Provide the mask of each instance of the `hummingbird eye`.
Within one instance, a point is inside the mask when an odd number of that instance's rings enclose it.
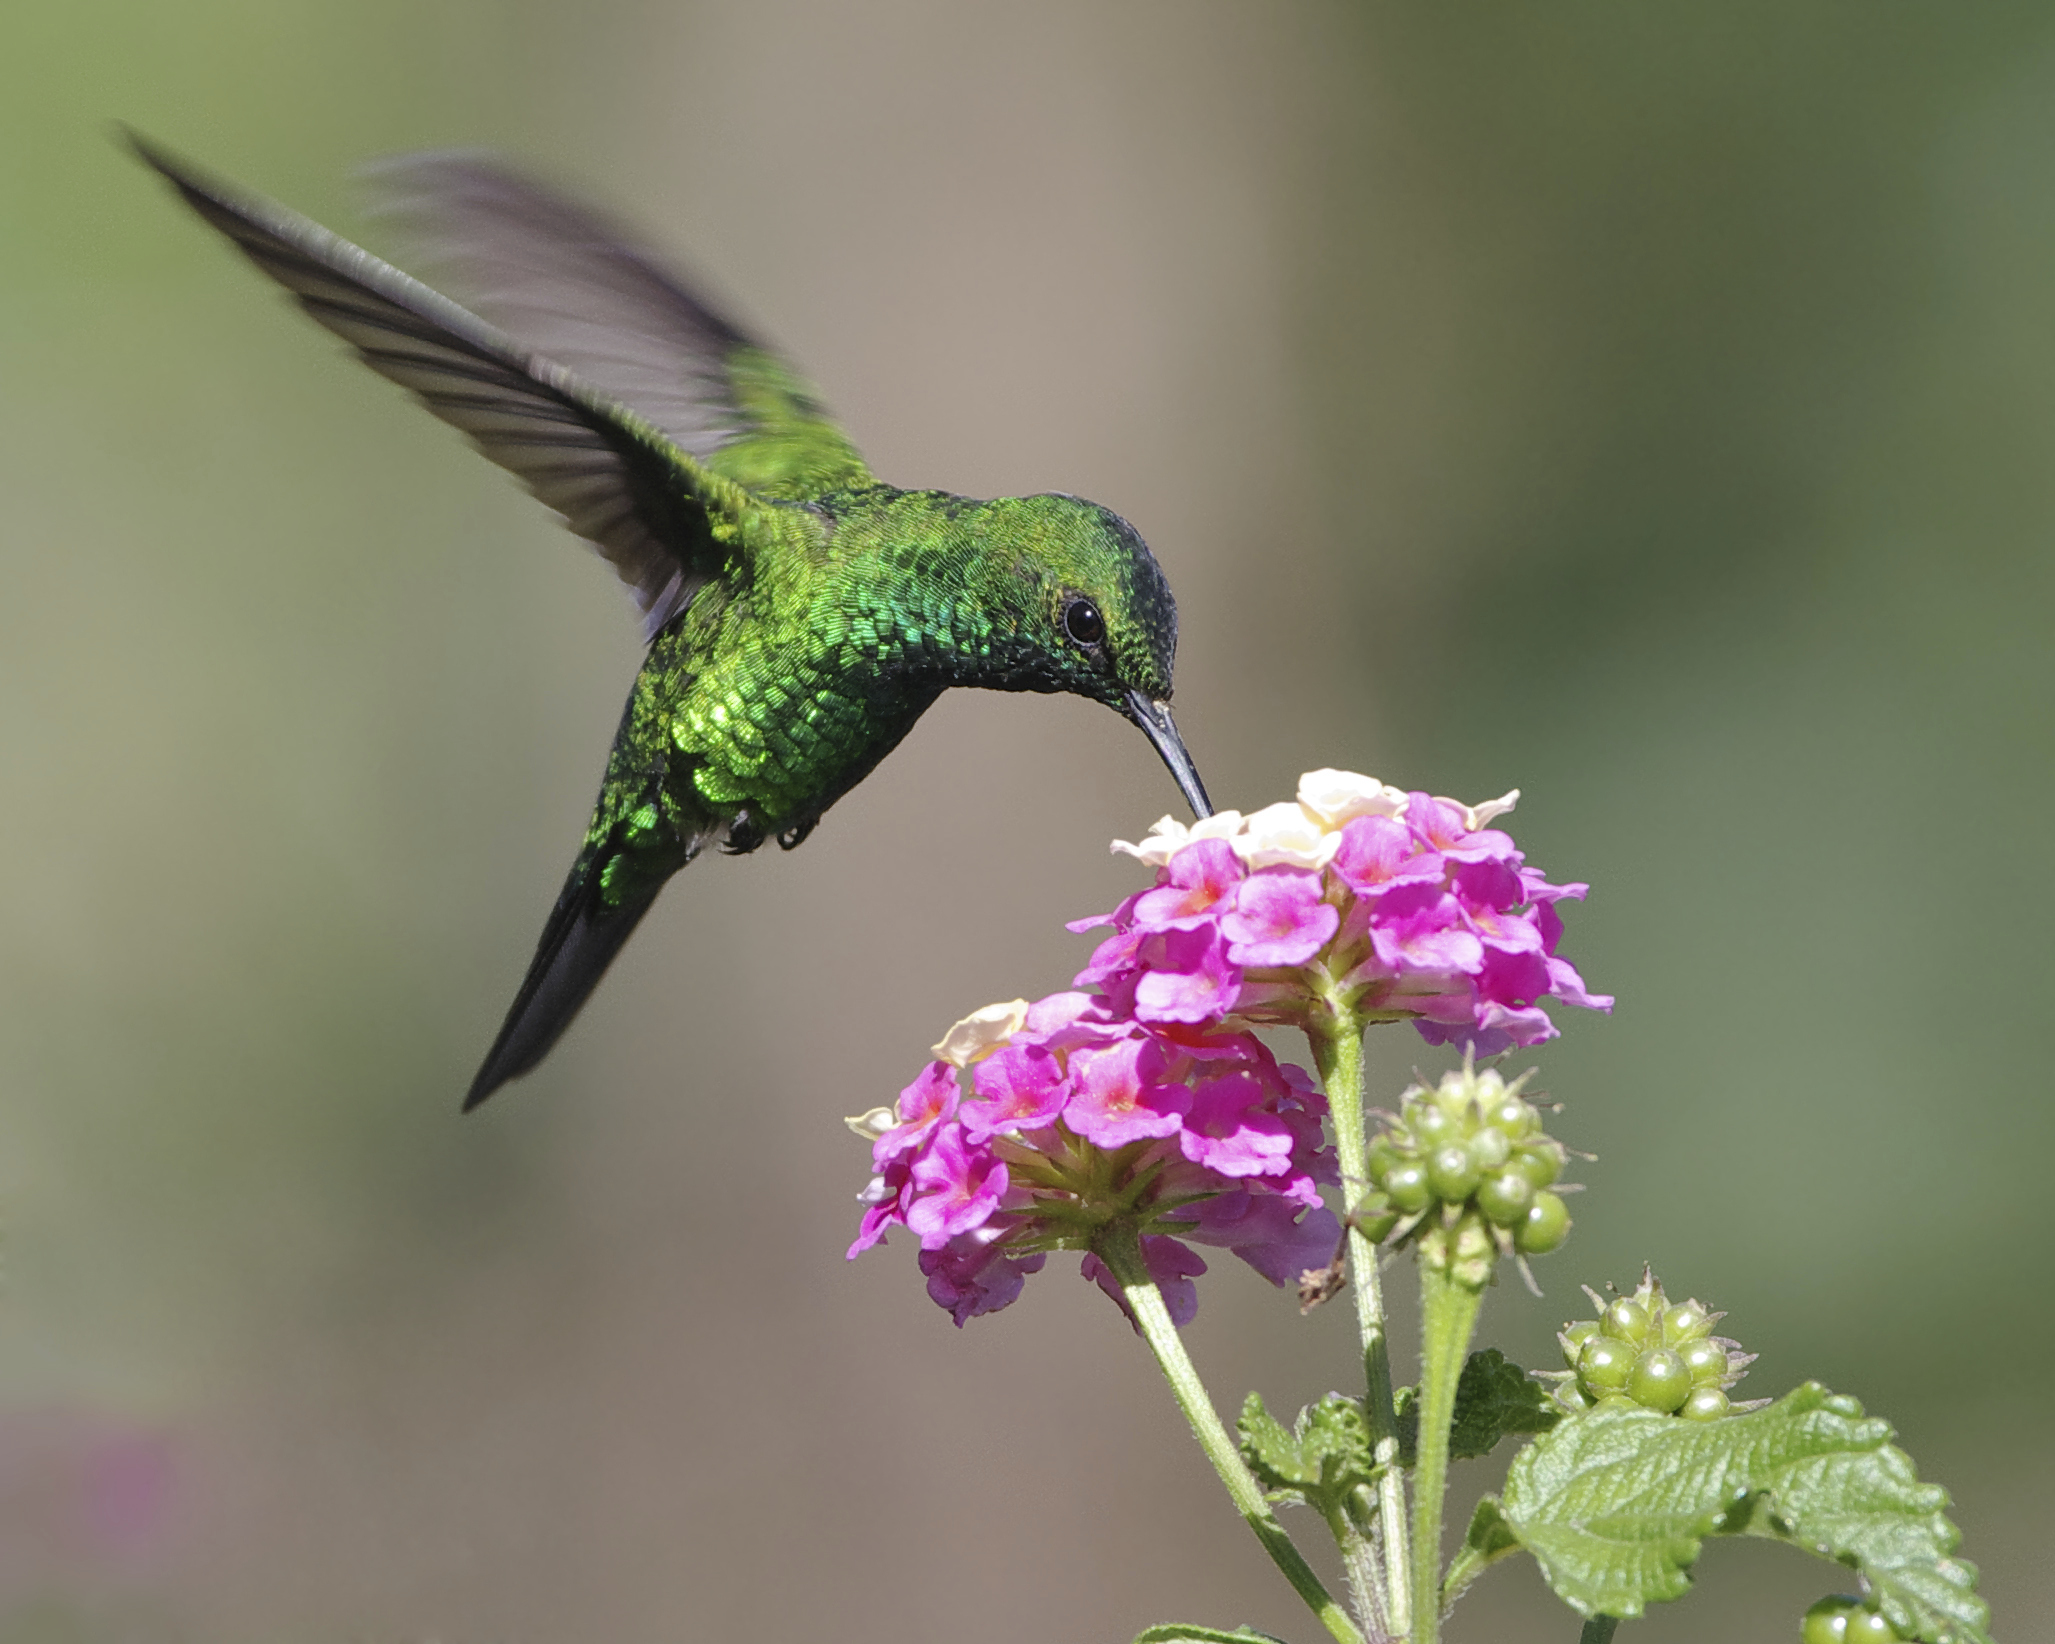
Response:
[[[1104,621],[1096,606],[1089,599],[1077,598],[1066,607],[1063,617],[1064,631],[1071,640],[1081,645],[1092,646],[1102,641],[1105,635]]]

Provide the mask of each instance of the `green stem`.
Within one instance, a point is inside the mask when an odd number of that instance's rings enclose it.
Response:
[[[1411,1644],[1437,1644],[1440,1618],[1440,1551],[1452,1421],[1458,1384],[1481,1303],[1481,1291],[1459,1282],[1423,1250],[1419,1263],[1422,1291],[1422,1357],[1410,1577],[1414,1622]]]
[[[1366,1390],[1366,1415],[1374,1459],[1382,1468],[1378,1489],[1385,1559],[1395,1578],[1389,1582],[1390,1626],[1395,1636],[1409,1637],[1412,1612],[1403,1572],[1409,1564],[1404,1480],[1401,1474],[1388,1334],[1384,1313],[1377,1248],[1357,1226],[1357,1214],[1370,1191],[1364,1081],[1363,1037],[1366,1024],[1353,1010],[1341,1007],[1307,1028],[1333,1121],[1341,1183],[1351,1279],[1359,1325]]]
[[[1604,1615],[1587,1618],[1580,1632],[1580,1644],[1610,1644],[1618,1624],[1618,1618]]]
[[[1236,1507],[1273,1561],[1339,1644],[1364,1644],[1363,1636],[1343,1608],[1327,1591],[1276,1519],[1258,1483],[1242,1460],[1237,1446],[1221,1422],[1185,1350],[1159,1290],[1144,1265],[1137,1228],[1125,1221],[1108,1224],[1092,1246],[1121,1286],[1127,1304],[1201,1446],[1216,1469]]]

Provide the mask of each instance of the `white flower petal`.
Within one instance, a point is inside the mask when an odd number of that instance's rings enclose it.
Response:
[[[1232,838],[1243,828],[1245,821],[1243,814],[1235,809],[1217,812],[1194,823],[1189,830],[1190,840],[1214,838]]]
[[[1298,803],[1329,829],[1337,830],[1361,815],[1401,816],[1407,798],[1404,792],[1367,776],[1328,767],[1303,774],[1298,791]]]
[[[1166,814],[1152,826],[1150,834],[1137,844],[1115,839],[1110,846],[1113,853],[1126,853],[1151,866],[1164,867],[1174,853],[1190,840],[1186,826]]]
[[[861,1115],[844,1118],[844,1122],[854,1133],[868,1141],[876,1141],[899,1122],[893,1109],[885,1107],[876,1107]]]
[[[1498,816],[1512,812],[1520,796],[1520,790],[1514,789],[1497,799],[1480,803],[1473,807],[1464,807],[1471,831],[1483,830]]]
[[[1232,841],[1238,856],[1251,868],[1281,865],[1318,869],[1325,867],[1340,847],[1339,835],[1326,832],[1319,818],[1297,802],[1281,802],[1254,813],[1245,819],[1245,831]]]
[[[971,1066],[1000,1047],[1024,1025],[1029,1007],[1024,998],[986,1006],[957,1022],[931,1050],[935,1057],[959,1068]]]

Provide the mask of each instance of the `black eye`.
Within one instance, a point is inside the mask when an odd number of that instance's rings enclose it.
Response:
[[[1064,612],[1063,623],[1067,636],[1076,643],[1087,646],[1098,644],[1105,636],[1104,621],[1096,606],[1086,599],[1080,598],[1069,604]]]

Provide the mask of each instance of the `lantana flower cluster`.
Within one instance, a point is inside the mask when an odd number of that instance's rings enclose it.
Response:
[[[1302,777],[1297,799],[1252,813],[1221,812],[1187,827],[1165,817],[1144,841],[1113,846],[1158,869],[1155,886],[1127,898],[1113,913],[1075,923],[1073,930],[1113,927],[1076,984],[1102,991],[1110,1009],[1156,1027],[1209,1023],[1310,1025],[1316,1014],[1342,1007],[1363,1019],[1411,1019],[1430,1044],[1460,1043],[1482,1057],[1557,1036],[1544,1000],[1609,1011],[1612,999],[1588,993],[1576,969],[1555,951],[1563,929],[1556,903],[1585,896],[1588,885],[1550,883],[1491,822],[1514,807],[1518,791],[1473,807],[1330,768]]]
[[[901,1225],[918,1238],[929,1293],[958,1322],[1007,1306],[1052,1249],[1087,1248],[1083,1272],[1121,1302],[1120,1290],[1089,1246],[1094,1234],[1118,1217],[1138,1227],[1144,1261],[1180,1326],[1196,1313],[1195,1278],[1207,1268],[1191,1244],[1226,1247],[1280,1286],[1330,1262],[1340,1244],[1340,1225],[1321,1200],[1319,1185],[1337,1180],[1331,1155],[1322,1145],[1326,1103],[1304,1070],[1279,1062],[1254,1035],[1188,1026],[1163,1031],[1110,1009],[1103,998],[1071,992],[989,1007],[955,1026],[896,1105],[850,1122],[873,1140],[874,1176],[852,1258]]]
[[[1252,1030],[1279,1023],[1311,1030],[1411,1018],[1428,1039],[1485,1055],[1555,1036],[1544,999],[1609,1010],[1556,951],[1562,927],[1555,907],[1588,887],[1549,883],[1490,822],[1512,808],[1516,793],[1476,808],[1323,769],[1303,777],[1296,800],[1249,814],[1222,812],[1188,828],[1164,818],[1141,844],[1115,844],[1157,870],[1155,884],[1072,930],[1113,927],[1068,993],[991,1007],[957,1024],[895,1106],[850,1122],[872,1142],[875,1171],[852,1258],[901,1225],[918,1239],[930,1296],[958,1322],[1007,1306],[1054,1249],[1085,1249],[1084,1271],[1120,1301],[1120,1289],[1091,1247],[1116,1222],[1138,1232],[1145,1263],[1180,1325],[1196,1311],[1197,1244],[1227,1247],[1280,1286],[1309,1277],[1334,1261],[1341,1230],[1318,1190],[1338,1177],[1322,1139],[1326,1102],[1306,1072],[1276,1059]]]

